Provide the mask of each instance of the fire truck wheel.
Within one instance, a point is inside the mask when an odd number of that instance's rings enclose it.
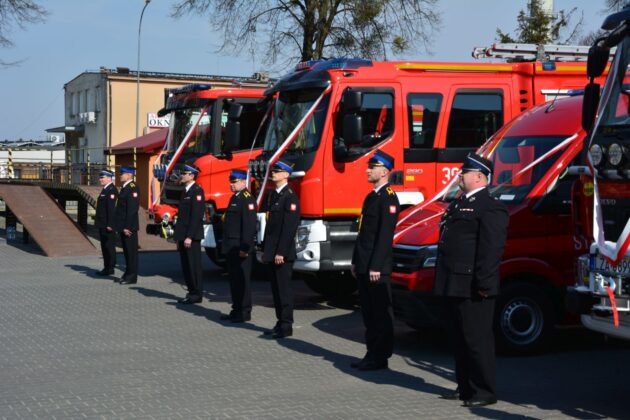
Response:
[[[538,352],[544,348],[554,323],[554,319],[552,303],[544,291],[534,285],[517,282],[505,285],[498,296],[495,317],[495,331],[497,348],[501,353],[525,355]]]
[[[222,268],[226,268],[226,263],[225,256],[218,252],[217,248],[204,248],[207,256],[214,264]]]
[[[329,273],[324,273],[326,272],[313,275],[304,275],[304,282],[310,289],[319,294],[329,298],[342,298],[347,297],[354,293],[357,290],[356,281],[349,272],[337,273],[339,272]]]

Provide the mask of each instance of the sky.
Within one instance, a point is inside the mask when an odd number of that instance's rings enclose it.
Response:
[[[46,139],[46,128],[58,127],[64,124],[64,84],[86,70],[98,70],[102,65],[109,68],[124,67],[136,70],[138,24],[144,0],[66,0],[44,1],[40,2],[51,13],[44,23],[29,25],[23,30],[15,29],[10,36],[15,45],[9,49],[0,49],[0,58],[6,62],[20,61],[19,65],[0,69],[0,88],[2,100],[0,104],[0,139]],[[189,15],[174,20],[170,15],[174,0],[152,0],[146,9],[142,23],[140,69],[146,71],[239,76],[250,76],[257,71],[268,71],[258,58],[252,58],[250,54],[237,55],[216,53],[221,37],[212,31],[205,16]],[[471,54],[473,47],[489,46],[495,40],[497,27],[514,35],[518,11],[526,7],[527,0],[439,0],[438,8],[443,17],[441,27],[433,39],[431,56],[425,53],[409,53],[395,59],[434,61],[473,61]],[[597,29],[604,20],[604,0],[555,0],[555,11],[577,8],[584,13],[584,34]],[[279,72],[270,72],[272,77],[280,76]]]

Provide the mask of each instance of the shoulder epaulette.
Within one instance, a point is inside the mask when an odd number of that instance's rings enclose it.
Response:
[[[395,195],[395,192],[390,188],[392,187],[387,187],[386,190],[389,195]]]
[[[288,186],[287,190],[289,193],[294,194],[293,190],[289,187]]]
[[[133,182],[132,181],[129,185],[129,187],[134,188],[136,187],[135,183]]]
[[[243,195],[245,198],[249,198],[251,195],[248,191],[244,191],[243,194]]]

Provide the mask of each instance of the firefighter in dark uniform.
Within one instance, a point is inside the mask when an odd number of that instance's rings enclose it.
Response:
[[[231,313],[221,315],[221,319],[237,323],[251,320],[252,299],[251,298],[250,279],[254,253],[254,242],[256,231],[256,201],[247,189],[247,171],[233,169],[229,177],[230,187],[233,193],[225,213],[223,223],[223,237],[222,250],[226,256],[232,302]]]
[[[118,195],[118,191],[113,182],[114,173],[109,170],[102,170],[99,175],[99,181],[103,188],[98,196],[96,210],[95,221],[95,225],[99,230],[99,237],[104,263],[104,268],[95,273],[100,276],[106,276],[113,275],[116,261],[116,241],[114,227],[114,219],[116,202]]]
[[[264,236],[262,262],[268,264],[277,321],[272,330],[265,331],[264,335],[270,335],[274,338],[284,338],[292,335],[293,313],[293,298],[291,288],[293,265],[296,256],[295,237],[300,218],[300,206],[299,199],[288,185],[288,178],[292,172],[292,164],[279,159],[271,168],[271,179],[276,188],[270,193],[267,205],[267,218]]]
[[[435,294],[444,297],[452,335],[455,355],[455,371],[458,386],[456,390],[442,396],[443,398],[464,401],[463,406],[477,407],[496,403],[495,382],[495,363],[493,325],[495,301],[499,286],[499,267],[506,240],[509,215],[504,204],[490,196],[487,186],[493,169],[492,161],[472,153],[466,158],[459,175],[459,186],[462,191],[461,196],[450,204],[442,217],[436,269]]]
[[[393,314],[391,297],[390,276],[392,269],[392,244],[394,231],[400,209],[398,198],[388,183],[389,172],[394,168],[394,157],[377,150],[368,163],[367,176],[370,183],[374,184],[374,190],[367,195],[364,201],[359,222],[359,230],[353,253],[351,271],[357,279],[361,309],[365,327],[365,338],[368,353],[361,360],[350,365],[360,370],[373,370],[386,369],[393,350]]]
[[[180,172],[179,183],[186,186],[178,205],[178,216],[174,231],[174,239],[177,243],[177,247],[179,254],[185,282],[188,290],[187,296],[177,301],[181,304],[193,304],[202,302],[202,284],[201,241],[204,237],[203,220],[205,205],[205,195],[203,190],[195,181],[199,171],[196,167],[185,165]]]
[[[134,167],[123,166],[120,170],[120,180],[123,184],[119,194],[115,212],[115,217],[116,231],[119,232],[126,264],[124,275],[120,278],[120,284],[133,284],[137,283],[138,269],[138,235],[139,223],[138,219],[139,203],[139,188],[133,180],[136,171]]]

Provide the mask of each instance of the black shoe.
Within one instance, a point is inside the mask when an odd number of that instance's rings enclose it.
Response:
[[[95,275],[100,276],[109,276],[114,274],[114,270],[112,269],[103,269],[95,272]]]
[[[277,339],[281,339],[283,338],[292,336],[292,328],[287,328],[289,329],[281,329],[276,332],[272,335],[272,338]]]
[[[241,323],[246,322],[251,320],[251,315],[244,315],[240,316],[236,315],[229,320],[233,323]]]
[[[441,399],[452,400],[459,400],[461,397],[459,390],[460,389],[456,389],[456,390],[448,392],[445,393],[440,396]]]
[[[136,284],[137,282],[137,280],[127,280],[121,279],[121,281],[119,283],[122,285]]]
[[[497,399],[495,398],[482,399],[478,398],[472,398],[464,401],[463,404],[464,407],[474,408],[475,407],[480,407],[490,405],[497,403]]]
[[[379,361],[374,360],[370,360],[365,363],[358,366],[358,370],[365,371],[370,371],[386,369],[388,368],[388,364],[387,360]]]
[[[263,335],[268,336],[274,335],[280,331],[280,327],[277,325],[270,330],[267,330],[263,331]]]
[[[358,368],[371,360],[371,357],[367,354],[366,354],[363,359],[356,361],[353,362],[349,365],[353,368]]]
[[[234,319],[235,315],[236,314],[230,313],[228,314],[223,314],[220,316],[220,320],[230,320]]]
[[[198,298],[184,297],[186,298],[179,299],[178,302],[180,304],[195,304],[200,303],[202,302],[202,298]]]

